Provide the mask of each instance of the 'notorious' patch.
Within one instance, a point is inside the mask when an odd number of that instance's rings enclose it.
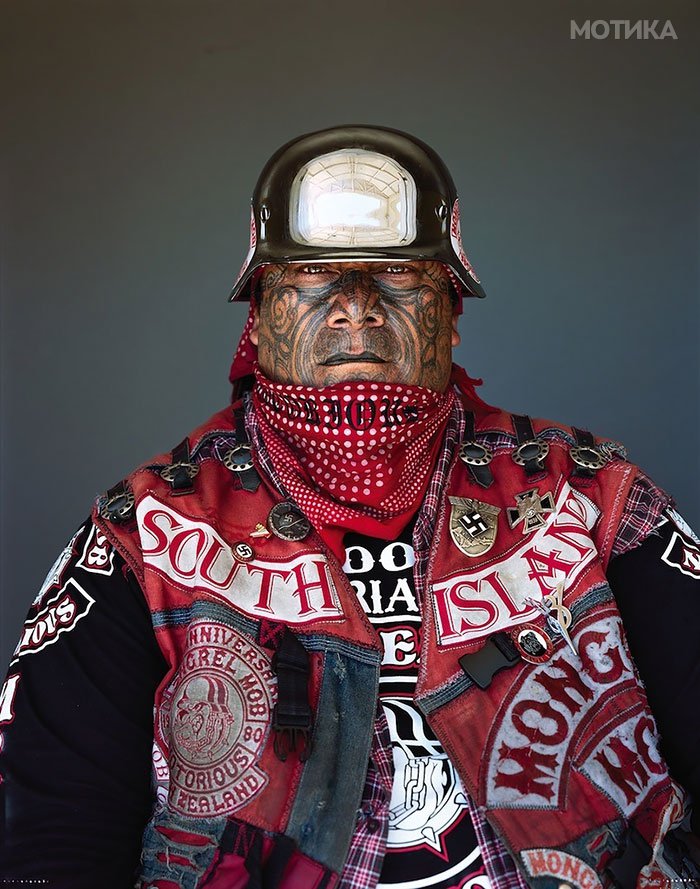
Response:
[[[249,803],[267,785],[268,777],[257,764],[268,737],[272,711],[276,698],[276,680],[267,654],[246,637],[221,623],[203,620],[193,623],[188,630],[186,647],[177,677],[165,694],[161,710],[160,731],[170,750],[170,803],[175,810],[192,817],[206,817],[236,812]]]
[[[72,630],[81,619],[86,616],[95,601],[73,578],[69,578],[59,591],[46,599],[44,605],[32,618],[28,618],[23,627],[20,639],[12,659],[12,665],[20,657],[38,652],[57,641],[61,635]]]

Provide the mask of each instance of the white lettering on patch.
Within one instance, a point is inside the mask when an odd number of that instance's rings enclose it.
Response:
[[[184,588],[202,590],[255,617],[273,619],[296,625],[305,624],[314,621],[344,618],[327,560],[322,553],[305,555],[281,562],[268,561],[257,558],[247,562],[240,562],[233,557],[230,546],[209,524],[187,518],[151,496],[142,499],[137,509],[137,514],[144,564]]]
[[[700,548],[675,530],[662,556],[662,561],[671,567],[675,568],[685,575],[700,581]]]
[[[635,811],[642,797],[646,795],[652,786],[665,778],[666,768],[658,750],[658,738],[655,725],[645,713],[637,713],[608,733],[587,758],[581,768],[594,784],[604,789],[612,798],[622,812],[628,817]]]
[[[93,526],[77,566],[89,572],[104,575],[111,575],[114,568],[114,551],[109,541],[98,527]]]
[[[32,618],[25,622],[19,642],[12,659],[13,664],[19,657],[38,652],[57,641],[60,635],[73,629],[79,620],[86,616],[95,601],[73,578],[69,578],[62,588],[55,594],[46,600],[44,607]]]
[[[15,674],[7,677],[0,693],[0,724],[8,724],[12,722],[15,716],[13,707],[15,695],[20,678],[20,674]]]
[[[539,613],[528,600],[540,601],[562,583],[568,588],[598,553],[589,533],[600,513],[592,502],[565,483],[555,505],[555,509],[543,527],[527,538],[515,552],[501,561],[472,572],[455,575],[432,586],[432,600],[439,647],[446,647],[463,644],[531,619]]]
[[[576,731],[591,715],[599,712],[602,700],[608,700],[616,688],[636,683],[634,670],[622,641],[620,619],[607,615],[574,633],[579,654],[576,659],[567,647],[548,662],[532,670],[514,692],[489,746],[487,773],[487,798],[489,806],[511,808],[558,808],[567,785],[572,757],[570,746],[580,741]],[[638,807],[651,788],[665,778],[665,769],[657,752],[655,727],[647,715],[637,709],[603,733],[595,748],[587,750],[585,761],[579,767],[626,816]]]

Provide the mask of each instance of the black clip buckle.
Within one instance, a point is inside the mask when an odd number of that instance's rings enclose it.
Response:
[[[521,656],[511,639],[506,633],[501,632],[494,634],[488,638],[482,648],[475,652],[463,655],[459,660],[459,664],[472,681],[481,689],[485,689],[491,684],[494,674],[504,668],[508,668],[521,661]]]

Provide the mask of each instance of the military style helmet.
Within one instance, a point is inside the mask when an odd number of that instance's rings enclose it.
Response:
[[[303,135],[285,144],[269,159],[259,178],[252,199],[250,249],[231,292],[230,300],[242,300],[250,298],[250,283],[255,271],[266,263],[367,261],[378,260],[438,260],[446,265],[467,296],[482,297],[486,296],[463,248],[460,230],[459,203],[452,177],[440,157],[425,143],[405,133],[381,127],[348,125]]]

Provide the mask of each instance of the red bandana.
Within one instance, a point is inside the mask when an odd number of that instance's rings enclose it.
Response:
[[[319,388],[271,382],[257,370],[253,397],[261,432],[274,467],[285,489],[302,509],[339,560],[343,562],[343,534],[350,530],[388,540],[394,540],[414,515],[424,496],[456,394],[451,387],[443,394],[420,386],[352,381]]]

